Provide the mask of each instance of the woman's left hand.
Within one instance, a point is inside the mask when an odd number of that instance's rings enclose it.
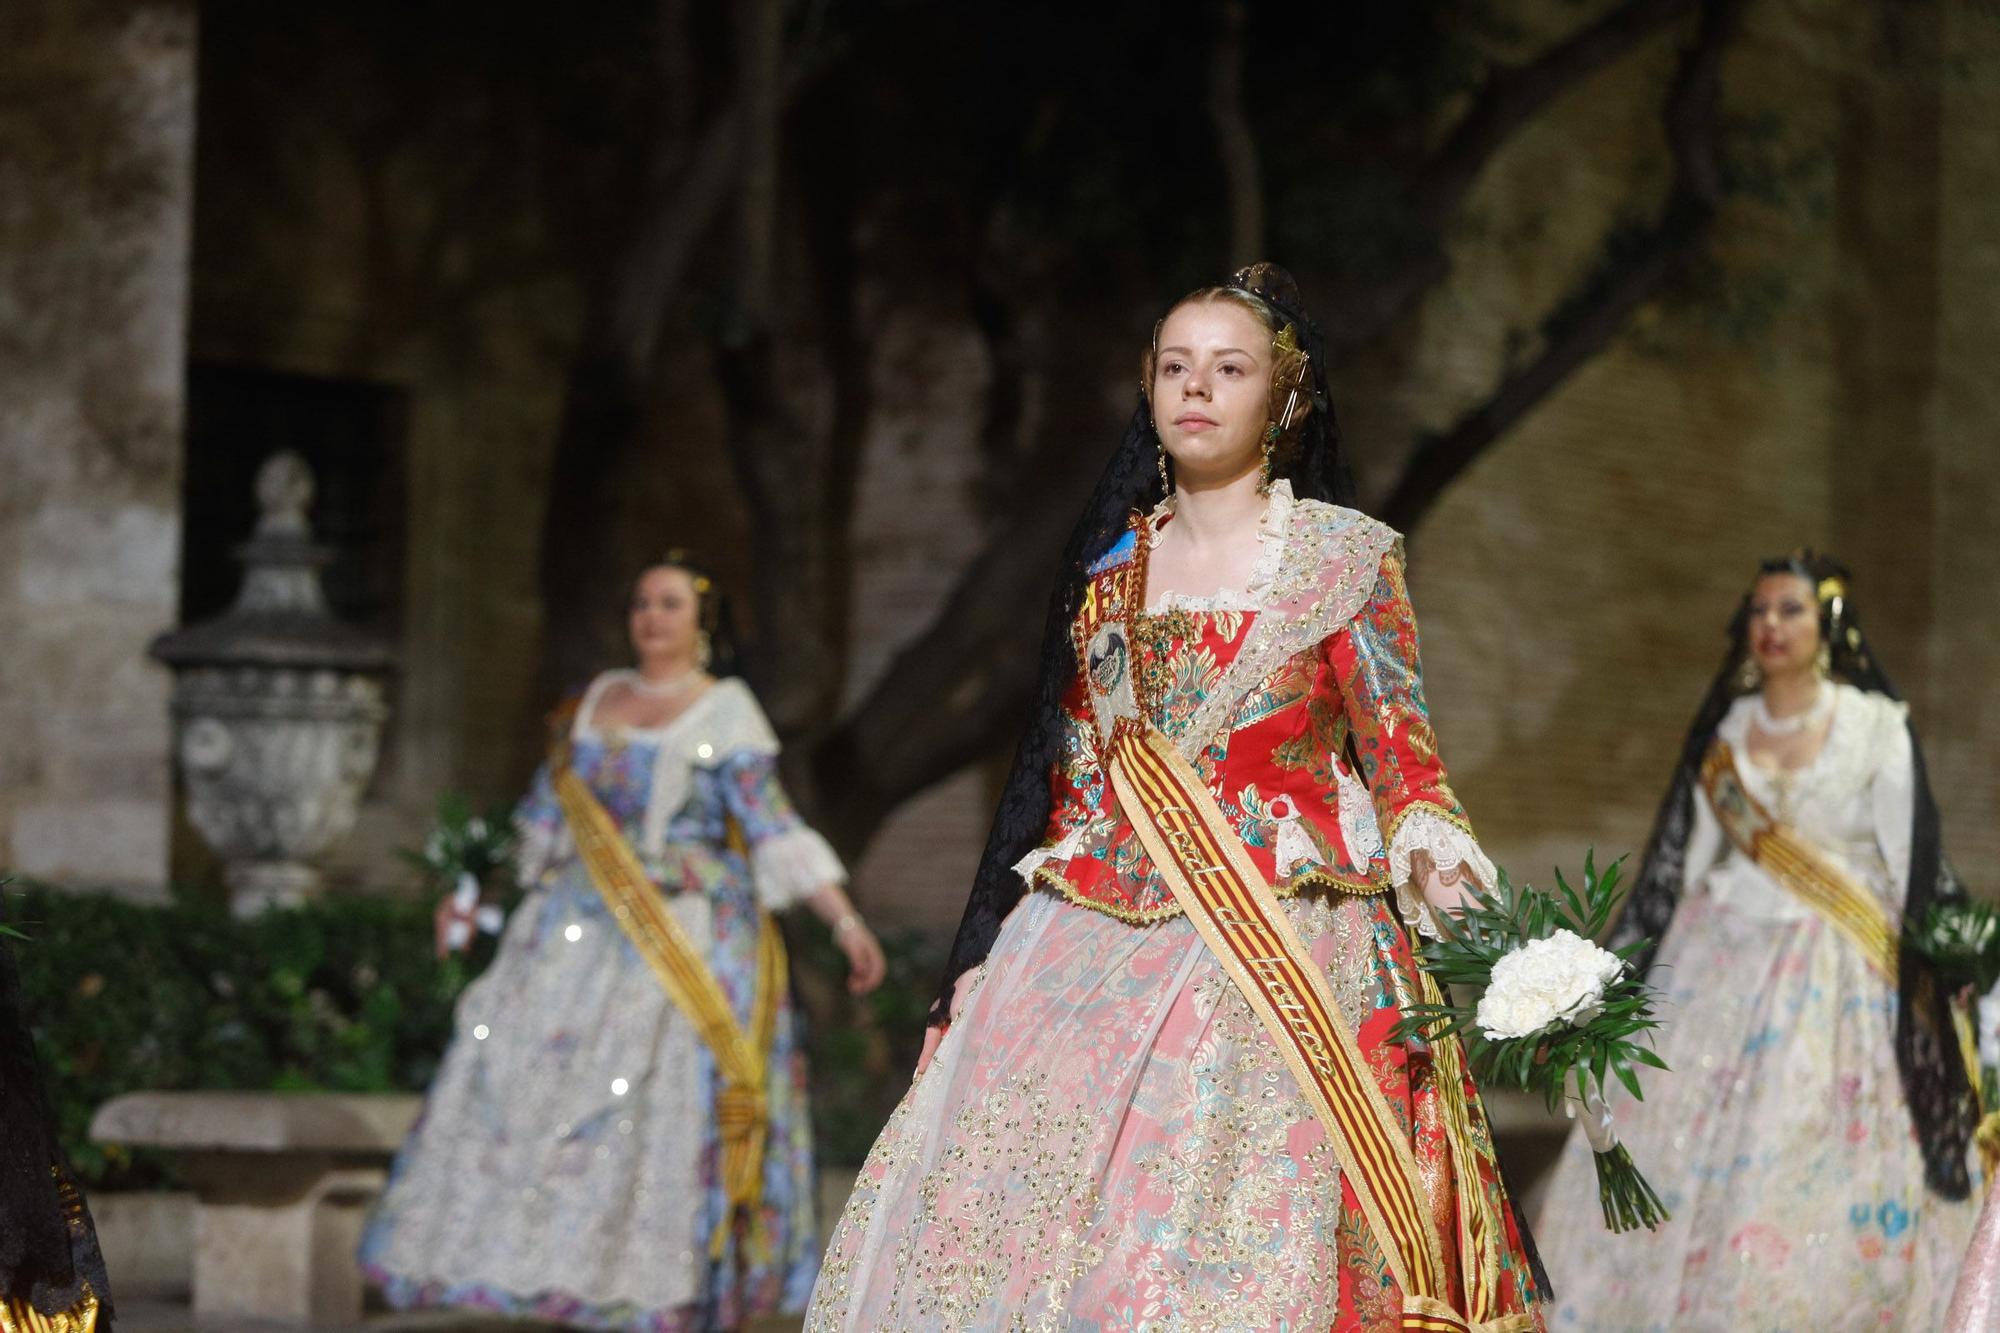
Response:
[[[881,946],[869,928],[856,917],[835,933],[835,940],[847,959],[850,970],[848,988],[853,995],[865,995],[878,987],[886,975],[886,962]]]

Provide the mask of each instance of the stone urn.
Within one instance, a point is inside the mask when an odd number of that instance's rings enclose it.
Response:
[[[286,450],[265,461],[255,481],[260,518],[252,539],[236,552],[245,573],[234,606],[218,617],[162,635],[149,651],[174,671],[175,749],[192,825],[223,860],[234,909],[240,916],[303,901],[319,891],[323,877],[313,863],[353,829],[360,797],[375,767],[387,708],[383,694],[393,656],[387,643],[332,616],[324,596],[319,572],[334,553],[314,539],[307,515],[315,487],[311,470],[300,456]]]

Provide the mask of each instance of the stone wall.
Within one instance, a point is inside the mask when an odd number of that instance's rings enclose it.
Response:
[[[0,12],[0,636],[0,869],[159,894],[165,885],[169,794],[167,678],[145,658],[145,644],[176,618],[179,480],[194,114],[195,19],[191,0],[11,0]]]
[[[1947,16],[1943,40],[1963,71],[1942,89],[1939,162],[1938,321],[1930,339],[1938,357],[1934,385],[1921,422],[1930,446],[1932,507],[1928,531],[1897,531],[1931,578],[1926,674],[1918,701],[1932,778],[1943,811],[1947,850],[1973,888],[2000,897],[2000,682],[2000,489],[2000,377],[1994,374],[1995,348],[2000,346],[2000,111],[2000,24],[1976,5],[1954,5]]]

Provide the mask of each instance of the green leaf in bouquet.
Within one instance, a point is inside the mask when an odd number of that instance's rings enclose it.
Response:
[[[1669,1067],[1661,1056],[1651,1047],[1634,1043],[1630,1045],[1630,1058],[1662,1071],[1668,1071]]]

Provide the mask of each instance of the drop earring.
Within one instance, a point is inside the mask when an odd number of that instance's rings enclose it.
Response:
[[[1261,447],[1262,459],[1258,490],[1260,494],[1268,494],[1272,484],[1275,447],[1281,433],[1281,427],[1273,421],[1264,434]]]

